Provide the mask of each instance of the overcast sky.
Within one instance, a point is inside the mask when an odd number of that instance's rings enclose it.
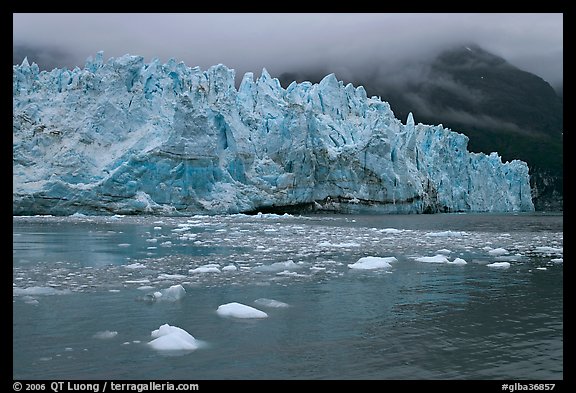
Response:
[[[83,66],[87,57],[103,49],[105,59],[126,54],[142,55],[147,62],[156,57],[165,62],[171,57],[190,66],[199,65],[203,70],[214,64],[222,63],[236,70],[237,78],[247,71],[252,71],[258,76],[264,66],[274,77],[284,72],[313,67],[324,67],[344,79],[351,70],[373,62],[389,64],[432,56],[441,49],[463,42],[473,42],[524,70],[537,74],[555,87],[561,85],[563,78],[563,15],[558,13],[532,14],[527,13],[511,14],[482,13],[478,14],[385,14],[339,13],[289,14],[285,13],[265,14],[234,13],[230,14],[89,14],[13,14],[13,29],[14,61],[18,61],[24,54],[44,68]]]

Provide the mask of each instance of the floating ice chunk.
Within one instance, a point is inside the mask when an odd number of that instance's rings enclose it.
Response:
[[[132,245],[128,243],[121,243],[117,245],[119,246],[117,247],[129,247]]]
[[[510,263],[508,262],[493,262],[495,263],[488,264],[485,266],[492,268],[507,269],[510,267]]]
[[[143,285],[145,286],[141,286],[136,289],[140,290],[149,290],[154,289],[154,287],[149,285]]]
[[[225,317],[244,318],[267,318],[268,316],[265,312],[249,306],[235,302],[224,304],[219,306],[216,312],[221,316]]]
[[[300,276],[297,272],[285,270],[284,271],[278,272],[277,271],[276,275],[283,276],[291,276],[295,277]]]
[[[234,271],[238,270],[236,266],[232,264],[228,265],[222,268],[222,271]]]
[[[437,237],[461,237],[467,235],[467,233],[466,232],[458,231],[453,231],[447,230],[449,231],[434,232],[430,232],[426,234],[426,236]]]
[[[161,290],[160,293],[159,300],[166,301],[176,301],[181,299],[186,296],[186,291],[181,284],[177,284]]]
[[[162,273],[157,276],[158,279],[175,280],[180,280],[186,278],[187,276],[180,274],[169,274]]]
[[[509,254],[509,251],[503,248],[495,248],[497,249],[492,249],[488,251],[489,254],[493,256],[498,256],[505,255]]]
[[[355,242],[332,243],[324,241],[317,244],[320,247],[326,247],[341,248],[360,247],[360,244]]]
[[[147,267],[143,264],[139,263],[131,263],[133,264],[125,265],[124,264],[124,268],[129,269],[141,269]]]
[[[293,260],[287,260],[289,261],[281,262],[276,262],[269,265],[264,265],[255,267],[251,270],[261,272],[279,272],[281,271],[300,268],[300,266],[296,264]]]
[[[35,305],[39,304],[39,301],[33,297],[31,296],[23,296],[22,299],[25,302],[23,303]]]
[[[162,227],[158,226],[153,227],[154,230],[162,230]]]
[[[254,301],[255,304],[265,307],[274,308],[283,308],[290,307],[290,305],[286,303],[272,299],[264,298],[259,298]]]
[[[110,339],[115,337],[119,334],[118,333],[117,331],[112,331],[107,330],[103,331],[100,331],[93,335],[95,336],[92,337],[99,339]]]
[[[53,295],[68,294],[72,292],[69,290],[60,290],[50,287],[46,287],[34,286],[26,288],[14,287],[13,290],[13,296],[32,296]]]
[[[137,280],[128,280],[124,281],[124,283],[129,284],[146,284],[150,282],[150,280],[146,279],[139,279]]]
[[[403,231],[395,228],[383,228],[385,229],[381,229],[380,232],[390,234],[397,234],[402,232]]]
[[[503,256],[498,256],[494,259],[497,261],[518,261],[522,259],[522,256],[520,255],[501,255]]]
[[[352,264],[348,264],[348,267],[352,269],[370,270],[379,269],[383,269],[390,268],[392,262],[397,262],[397,259],[394,257],[374,257],[370,256],[361,258],[356,262]]]
[[[543,246],[539,246],[534,249],[534,252],[538,253],[547,254],[563,254],[563,247],[555,247]]]
[[[552,261],[550,262],[557,263],[563,263],[563,258],[555,258],[550,260]]]
[[[189,269],[189,273],[193,274],[200,273],[221,273],[221,271],[218,264],[206,264],[193,269]]]
[[[456,258],[452,261],[448,261],[447,263],[449,264],[458,265],[466,265],[467,263],[464,259],[460,258]]]
[[[419,262],[436,263],[448,263],[449,261],[446,256],[441,254],[437,254],[437,255],[430,257],[420,257],[414,258],[415,260]]]
[[[545,267],[538,267],[535,269],[540,270],[547,270],[547,268]]]
[[[442,249],[435,251],[439,254],[451,254],[452,252],[451,250],[447,249]]]
[[[175,326],[171,326],[167,324],[163,324],[157,329],[151,332],[151,337],[155,339],[147,343],[154,349],[161,351],[189,351],[199,349],[199,341],[197,340],[185,330]]]

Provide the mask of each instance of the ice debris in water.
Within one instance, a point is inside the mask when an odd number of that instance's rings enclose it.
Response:
[[[449,262],[448,258],[444,255],[440,254],[437,254],[437,255],[429,257],[418,257],[414,258],[415,260],[419,262],[434,263],[447,263]]]
[[[186,291],[184,287],[180,284],[176,284],[167,288],[147,294],[137,300],[142,300],[148,302],[165,301],[172,302],[177,301],[185,297]]]
[[[13,296],[34,296],[51,295],[68,294],[72,292],[66,289],[60,290],[50,287],[33,286],[33,287],[24,288],[16,287],[13,288]]]
[[[289,304],[277,300],[265,298],[259,298],[254,301],[255,304],[265,307],[274,308],[284,308],[289,307]]]
[[[220,305],[216,311],[218,315],[225,317],[229,317],[245,319],[254,318],[267,318],[268,314],[262,311],[252,307],[235,302]]]
[[[163,351],[189,351],[198,349],[201,343],[197,340],[185,330],[181,328],[167,324],[163,324],[159,328],[151,332],[151,336],[154,340],[147,343],[156,350]]]
[[[129,265],[124,265],[124,268],[129,269],[142,269],[146,267],[144,264],[140,263],[136,262],[138,263],[127,264]]]
[[[298,269],[300,266],[296,264],[293,260],[289,260],[284,262],[276,262],[269,265],[263,265],[254,267],[252,270],[258,272],[278,272],[286,270]]]
[[[493,262],[495,263],[488,264],[485,266],[492,268],[503,269],[507,269],[511,266],[509,262]]]
[[[449,231],[433,232],[428,233],[425,235],[432,237],[461,237],[467,235],[467,233],[465,232],[459,231],[455,231],[447,230]]]
[[[535,254],[536,253],[545,254],[545,255],[556,254],[563,254],[563,247],[557,247],[543,246],[539,246],[534,249]]]
[[[191,274],[204,273],[221,273],[221,271],[218,264],[206,264],[193,269],[189,269],[189,273]]]
[[[107,330],[103,331],[100,331],[96,333],[95,333],[93,337],[99,339],[110,339],[115,337],[119,334],[118,333],[117,331],[112,331]]]
[[[465,260],[461,258],[456,258],[452,261],[450,261],[446,262],[449,264],[458,265],[465,265],[467,264],[466,260]]]
[[[356,262],[352,264],[348,264],[348,267],[352,269],[366,270],[383,269],[387,269],[393,266],[389,263],[397,262],[397,259],[394,257],[377,257],[370,256],[366,257],[362,257]]]
[[[493,256],[500,256],[504,255],[509,254],[509,251],[503,248],[495,248],[497,249],[492,249],[488,251],[489,254]]]

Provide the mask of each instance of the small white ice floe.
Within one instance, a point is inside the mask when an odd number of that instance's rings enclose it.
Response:
[[[332,243],[325,241],[324,241],[319,243],[318,242],[317,246],[322,247],[343,248],[361,247],[360,246],[360,244],[356,242],[352,242]]]
[[[236,265],[231,264],[230,265],[224,266],[222,269],[222,271],[235,271],[239,269],[235,266]]]
[[[103,331],[100,331],[94,334],[93,337],[93,338],[102,339],[110,339],[115,337],[119,334],[118,333],[117,331],[112,331],[107,330]]]
[[[437,237],[461,237],[467,235],[467,233],[465,232],[457,231],[453,231],[447,230],[449,231],[434,232],[430,232],[426,234],[426,236]]]
[[[277,300],[265,298],[259,298],[254,301],[255,304],[265,307],[276,308],[285,308],[290,307],[289,304]]]
[[[447,249],[442,249],[435,251],[439,254],[451,254],[452,252],[451,250]]]
[[[352,264],[348,264],[348,267],[352,269],[368,270],[383,269],[390,268],[391,264],[389,263],[397,262],[397,259],[394,257],[375,257],[369,256],[361,258],[356,262]]]
[[[177,284],[161,290],[161,291],[154,292],[154,297],[156,300],[169,301],[176,301],[181,299],[185,297],[186,291],[181,284]]]
[[[537,246],[539,247],[535,247],[534,251],[535,253],[546,254],[563,254],[563,247],[559,247],[541,246]]]
[[[64,290],[60,290],[50,287],[43,287],[35,286],[33,287],[23,288],[17,287],[13,287],[13,296],[36,296],[51,295],[68,294],[72,292],[66,289]]]
[[[504,269],[508,269],[510,267],[510,263],[508,262],[493,262],[495,263],[488,264],[485,266],[492,268]]]
[[[466,265],[467,263],[464,259],[460,258],[456,258],[452,261],[448,261],[447,263],[449,264],[456,265]]]
[[[162,273],[157,276],[158,279],[173,280],[180,280],[186,278],[187,276],[180,274],[169,274]]]
[[[414,259],[419,262],[434,263],[447,263],[449,262],[448,258],[445,255],[439,254],[436,255],[431,257],[418,257]]]
[[[133,264],[125,265],[124,264],[124,268],[129,269],[141,269],[147,267],[143,264],[139,263],[131,263]]]
[[[493,256],[498,256],[505,255],[509,254],[509,251],[503,248],[498,248],[490,250],[487,253]]]
[[[189,273],[191,274],[202,273],[221,273],[221,271],[218,264],[206,264],[193,269],[189,269]]]
[[[381,229],[380,232],[390,234],[397,234],[402,232],[403,231],[395,228],[383,228],[385,229]]]
[[[563,263],[563,258],[555,258],[551,259],[551,262],[556,263]]]
[[[167,324],[163,324],[158,329],[151,331],[151,336],[154,340],[147,343],[154,349],[161,351],[190,351],[198,349],[200,345],[199,341],[197,340],[185,330],[175,326],[171,326]]]
[[[217,314],[223,317],[229,317],[245,319],[252,318],[267,318],[268,314],[262,311],[252,307],[235,302],[224,304],[219,306],[217,310]]]
[[[547,268],[545,267],[538,267],[535,269],[540,270],[547,270]]]
[[[292,260],[289,260],[284,262],[276,262],[269,265],[263,265],[254,267],[252,270],[258,272],[278,272],[286,270],[297,269],[301,267]]]

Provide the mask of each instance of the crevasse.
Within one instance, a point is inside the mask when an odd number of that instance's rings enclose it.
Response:
[[[439,126],[416,124],[410,113],[405,125],[395,118],[389,104],[376,97],[368,98],[362,86],[345,85],[331,73],[318,84],[294,82],[285,89],[264,69],[257,80],[251,72],[245,74],[237,91],[234,84],[235,71],[220,64],[203,71],[172,60],[162,65],[157,59],[146,65],[143,57],[127,55],[105,61],[100,51],[94,59],[88,59],[83,69],[42,71],[26,60],[13,68],[13,214],[181,214],[213,214],[262,211],[300,211],[327,210],[341,212],[412,213],[471,211],[480,212],[533,211],[527,164],[519,160],[503,163],[496,152],[489,155],[467,152],[467,136]]]

